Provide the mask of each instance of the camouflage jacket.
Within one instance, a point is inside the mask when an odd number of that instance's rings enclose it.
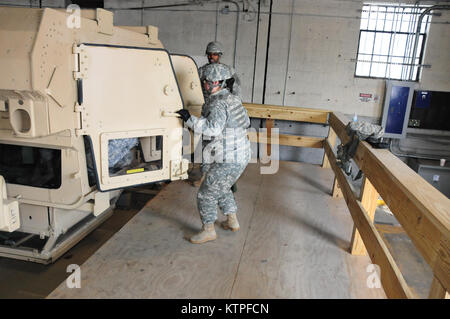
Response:
[[[125,166],[131,164],[132,156],[130,159],[131,153],[130,155],[130,150],[137,145],[139,141],[138,138],[123,138],[121,139],[109,140],[108,147],[108,155],[109,167],[113,167],[119,165]]]
[[[243,106],[240,99],[235,96],[225,89],[223,89],[211,95],[208,101],[203,108],[201,117],[197,117],[192,115],[186,123],[188,127],[194,130],[194,133],[202,134],[203,142],[203,159],[204,163],[219,162],[242,162],[248,159],[250,152],[250,143],[247,137],[247,129],[250,125],[250,120],[248,116],[247,111]],[[210,159],[207,155],[211,155]]]

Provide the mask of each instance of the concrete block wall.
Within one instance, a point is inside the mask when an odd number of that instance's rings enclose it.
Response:
[[[385,80],[358,78],[354,76],[356,52],[358,44],[361,9],[364,1],[336,0],[281,0],[260,2],[255,1],[237,1],[240,7],[235,66],[243,82],[243,100],[249,102],[318,108],[376,118],[381,117]],[[188,1],[129,1],[106,0],[105,7],[115,11],[116,24],[140,25],[151,24],[160,27],[160,38],[169,51],[185,53],[196,57],[204,55],[205,46],[211,39],[221,41],[227,49],[222,62],[233,65],[234,60],[236,21],[238,13],[234,4],[230,2],[204,1],[202,5],[180,5]],[[432,67],[425,69],[418,87],[430,90],[450,91],[450,63],[449,11],[441,11],[441,17],[433,16],[425,54],[425,63]],[[124,10],[125,7],[150,7],[163,5],[172,7],[138,10]],[[370,93],[374,98],[368,102],[361,101],[359,93]],[[441,4],[446,2],[422,1],[426,5]],[[267,40],[269,44],[266,69]],[[250,12],[241,12],[244,6]]]
[[[188,54],[201,61],[207,43],[212,40],[222,41],[226,49],[222,62],[235,66],[243,84],[243,101],[248,102],[325,109],[351,114],[357,113],[359,118],[378,123],[382,114],[385,80],[354,77],[356,52],[358,45],[361,11],[364,1],[352,0],[311,0],[237,1],[241,11],[237,12],[235,5],[229,2],[204,1],[202,5],[177,6],[139,10],[123,10],[125,1],[105,0],[105,7],[115,11],[116,24],[141,25],[151,24],[160,27],[160,38],[169,51]],[[424,63],[432,66],[424,70],[418,87],[428,90],[450,91],[450,48],[449,25],[450,15],[449,11],[441,11],[441,16],[433,16],[427,43]],[[280,151],[281,160],[296,160],[318,164],[323,160],[323,150],[296,148],[281,146]],[[283,133],[299,134],[307,132],[315,136],[327,136],[327,127],[276,120],[275,125]],[[133,6],[149,7],[163,5],[162,1],[133,1]],[[360,99],[359,93],[372,93],[373,99],[367,102]],[[187,1],[165,1],[164,5],[180,5]],[[445,2],[421,1],[425,5],[441,4]],[[235,36],[237,17],[239,19],[237,40]],[[263,121],[252,121],[255,127]],[[400,2],[414,4],[415,0]],[[235,49],[237,61],[233,60]],[[399,1],[390,1],[395,5]],[[244,6],[249,12],[243,12]]]
[[[378,118],[382,113],[385,80],[358,78],[354,76],[356,52],[358,44],[361,9],[364,1],[353,0],[267,0],[231,1],[145,0],[104,0],[104,6],[115,13],[114,21],[115,25],[154,25],[159,27],[159,37],[170,52],[192,55],[200,64],[205,61],[204,52],[207,43],[213,39],[223,43],[226,49],[223,62],[235,67],[242,80],[244,101],[249,102],[325,109],[363,116]],[[424,68],[418,87],[427,90],[450,91],[450,11],[439,11],[441,16],[433,16],[427,41],[424,63],[432,67]],[[71,1],[59,0],[0,0],[0,5],[39,7],[63,7]],[[359,93],[370,93],[375,98],[368,102],[360,101]],[[420,1],[424,4],[449,4],[445,1]],[[410,0],[405,0],[401,3],[416,3]]]
[[[226,51],[222,61],[235,67],[242,81],[243,97],[244,102],[250,102],[324,109],[351,114],[357,113],[359,117],[377,123],[382,113],[385,80],[360,78],[354,76],[356,55],[358,43],[361,9],[365,1],[355,0],[238,0],[234,1],[144,0],[104,0],[105,8],[114,12],[114,24],[119,25],[154,25],[159,27],[159,37],[170,53],[183,53],[193,56],[200,66],[206,62],[204,51],[208,41],[217,40],[223,43]],[[424,62],[432,67],[424,69],[418,87],[427,90],[450,91],[450,11],[439,11],[441,16],[433,16],[427,41]],[[282,147],[281,159],[320,163],[323,156],[322,150],[299,149],[294,151],[287,147]],[[276,120],[275,127],[279,127],[281,133],[310,131],[317,136],[324,136],[328,133],[325,127]],[[0,0],[0,5],[10,5],[63,7],[70,1],[58,0],[20,0],[16,1]],[[370,93],[374,98],[368,102],[361,101],[359,93]],[[421,1],[422,5],[449,4],[445,1]],[[392,4],[406,3],[415,4],[410,0],[396,1],[392,0]],[[262,121],[252,121],[256,125]]]

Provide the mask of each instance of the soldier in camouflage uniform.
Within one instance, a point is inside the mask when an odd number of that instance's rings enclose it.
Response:
[[[208,65],[214,63],[220,63],[220,59],[223,54],[222,44],[219,42],[209,42],[206,49],[206,54],[208,58],[209,63],[199,68],[199,76],[202,83],[205,77],[205,70]],[[240,80],[233,68],[225,64],[222,65],[226,66],[229,70],[232,76],[227,80],[227,87],[231,93],[241,98]],[[203,87],[204,98],[205,96],[205,103],[208,96]]]
[[[210,64],[216,63],[220,63],[220,59],[223,54],[222,44],[219,42],[209,42],[206,49],[206,54],[208,58],[208,63],[198,69],[200,82],[203,83],[205,76],[205,71]],[[231,75],[229,79],[226,80],[226,86],[229,91],[237,97],[241,98],[240,80],[233,68],[225,64],[221,63],[224,67],[228,68]],[[204,177],[204,172],[201,167],[205,168],[205,165],[201,166],[200,170],[198,165],[195,162],[192,169],[189,173],[189,178],[194,186],[198,187],[201,183]],[[204,90],[206,89],[202,86],[205,103],[202,108],[202,116],[205,116],[205,108],[207,104],[208,106],[209,93]],[[237,188],[235,184],[232,187],[234,193]]]
[[[197,203],[203,226],[202,231],[189,239],[193,243],[202,243],[216,239],[214,223],[217,218],[217,205],[227,217],[227,221],[222,224],[224,228],[234,231],[239,230],[239,224],[236,215],[237,208],[231,188],[246,168],[251,156],[250,151],[250,143],[247,137],[247,129],[250,124],[248,115],[239,98],[224,89],[225,82],[231,75],[228,68],[219,63],[208,65],[205,69],[204,89],[211,95],[205,107],[203,114],[200,118],[190,115],[188,111],[184,109],[177,111],[185,122],[187,126],[197,132],[212,138],[205,141],[203,150],[205,165],[202,165],[202,169],[205,173],[205,178],[197,194]]]
[[[122,139],[109,140],[108,147],[108,155],[109,169],[111,173],[131,164],[134,155],[130,152],[133,147],[137,146],[139,142],[138,138],[124,138]]]

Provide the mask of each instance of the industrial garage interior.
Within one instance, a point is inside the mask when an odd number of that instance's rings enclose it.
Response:
[[[275,0],[83,0],[0,0],[0,299],[246,299],[250,300],[289,299],[449,299],[450,282],[450,5],[449,1]],[[227,65],[236,82],[217,87],[242,105],[251,123],[243,131],[251,152],[251,160],[232,188],[240,225],[232,229],[230,217],[219,210],[214,224],[217,239],[194,245],[193,236],[203,229],[201,216],[202,194],[224,176],[201,175],[199,167],[207,147],[189,123],[206,118],[216,100],[205,93],[213,84],[197,70],[209,62],[206,51],[212,41],[221,47],[220,63]]]

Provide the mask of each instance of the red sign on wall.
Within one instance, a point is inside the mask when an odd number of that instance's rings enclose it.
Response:
[[[361,93],[359,94],[360,100],[360,101],[364,102],[368,102],[372,100],[372,94],[366,93]]]

